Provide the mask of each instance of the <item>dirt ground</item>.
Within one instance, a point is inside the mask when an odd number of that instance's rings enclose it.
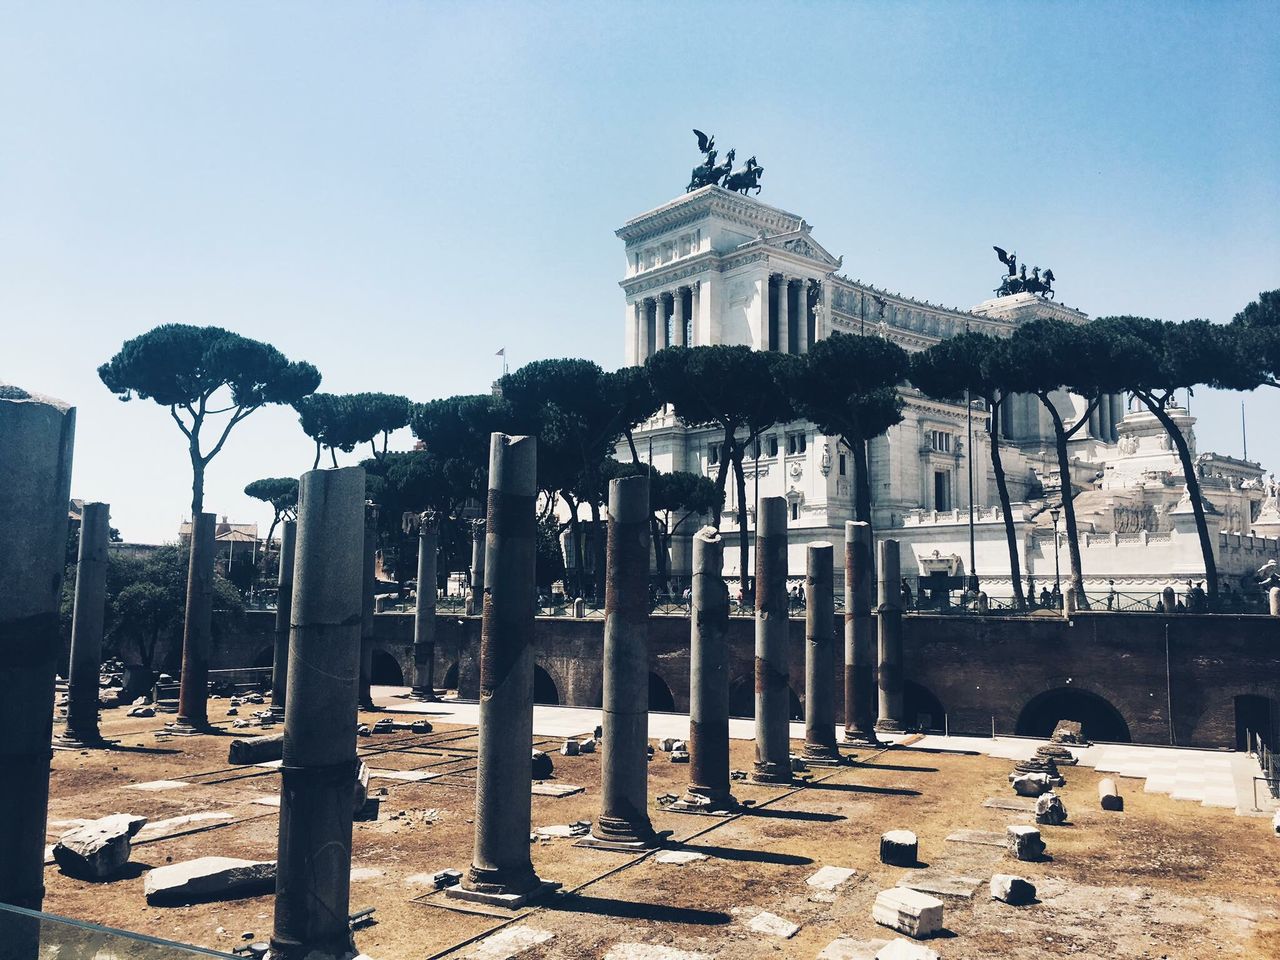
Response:
[[[921,871],[981,879],[971,900],[945,896],[945,933],[929,944],[946,958],[1135,957],[1280,957],[1280,888],[1269,822],[1142,792],[1142,781],[1119,779],[1126,811],[1104,814],[1095,800],[1098,775],[1090,768],[1064,768],[1070,825],[1041,828],[1051,860],[1019,864],[998,848],[945,841],[957,829],[998,831],[1031,815],[982,806],[987,797],[1011,798],[1008,762],[971,754],[927,752],[904,747],[860,754],[849,768],[815,768],[795,789],[734,783],[734,795],[755,805],[738,817],[716,818],[651,810],[656,829],[670,832],[669,847],[704,853],[707,858],[682,865],[578,847],[572,839],[541,840],[531,849],[536,870],[564,888],[545,905],[506,915],[491,907],[462,909],[411,876],[470,864],[476,742],[471,728],[440,725],[430,734],[397,733],[360,739],[360,752],[372,770],[424,770],[444,775],[424,784],[373,777],[373,793],[385,788],[379,820],[354,827],[351,909],[376,906],[375,923],[357,931],[357,946],[375,960],[466,956],[477,938],[512,924],[555,934],[521,958],[601,958],[618,942],[653,943],[728,958],[814,957],[835,939],[891,939],[897,935],[870,920],[875,894],[911,872],[878,863],[878,836],[891,828],[911,829],[919,836]],[[113,750],[56,752],[51,787],[49,843],[68,828],[66,821],[128,811],[158,821],[202,812],[226,817],[151,829],[134,843],[133,867],[124,878],[101,884],[72,879],[48,865],[46,911],[221,950],[270,937],[273,906],[270,895],[183,907],[148,907],[143,896],[143,874],[152,867],[209,854],[272,860],[276,855],[278,772],[226,763],[228,741],[254,732],[228,729],[225,700],[212,700],[209,713],[223,732],[194,738],[157,739],[166,717],[129,719],[122,710],[103,710],[103,734],[120,742]],[[532,826],[565,824],[597,814],[600,755],[555,756],[555,782],[582,785],[584,792],[564,798],[534,796]],[[1017,909],[990,899],[985,884],[996,871],[1021,875],[1037,885],[1039,902]],[[689,770],[658,753],[650,767],[650,797],[682,792]],[[746,925],[761,910],[801,925],[790,940],[761,935]],[[824,865],[852,868],[857,873],[829,895],[804,882]],[[732,766],[749,769],[754,744],[733,741]],[[188,785],[166,790],[130,790],[129,784],[178,779]],[[395,715],[396,700],[363,722]],[[550,753],[559,740],[539,744]]]

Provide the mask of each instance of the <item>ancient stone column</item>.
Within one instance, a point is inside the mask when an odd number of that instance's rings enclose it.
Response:
[[[5,784],[0,793],[0,902],[36,910],[42,909],[44,858],[56,663],[59,655],[59,610],[66,549],[75,410],[63,402],[0,383],[0,584],[0,764]],[[14,945],[25,954],[32,944]]]
[[[764,497],[759,502],[756,544],[755,585],[755,736],[757,757],[752,778],[757,783],[787,783],[791,781],[789,726],[789,695],[787,649],[789,642],[789,599],[787,591],[787,501],[781,497]]]
[[[655,846],[656,838],[647,812],[648,680],[648,654],[650,529],[649,478],[645,475],[612,480],[609,484],[603,674],[603,758],[601,811],[592,829],[591,839],[613,846],[620,845],[641,849]]]
[[[65,728],[59,740],[60,745],[97,745],[102,742],[99,732],[99,687],[109,541],[109,505],[102,503],[84,503],[82,514],[73,610],[68,688],[68,708]]]
[[[274,651],[271,714],[278,719],[284,718],[287,689],[288,657],[295,558],[295,547],[297,523],[294,519],[282,523],[278,571],[277,605],[275,623],[275,646]]]
[[[845,525],[844,699],[845,719],[844,741],[873,747],[879,744],[875,731],[877,712],[877,698],[875,677],[876,645],[872,615],[872,533],[869,523],[848,521]]]
[[[411,693],[418,699],[434,700],[434,663],[436,624],[438,525],[435,513],[428,511],[419,516],[417,583],[414,622],[414,674]]]
[[[213,584],[216,540],[216,516],[212,513],[203,512],[192,518],[191,534],[178,711],[175,722],[167,727],[170,732],[187,736],[207,730],[208,665],[212,628]]]
[[[535,613],[536,469],[536,438],[494,433],[491,440],[482,634],[475,829],[473,862],[459,888],[449,888],[452,895],[519,907],[544,886],[534,872],[529,853],[534,652],[532,646]]]
[[[484,586],[485,545],[485,525],[483,519],[471,522],[472,548],[470,593],[468,598],[470,607],[467,611],[467,615],[478,615],[482,613],[480,608]]]
[[[285,713],[274,927],[271,942],[272,956],[284,960],[347,959],[355,953],[348,920],[353,797],[358,762],[355,745],[364,558],[365,472],[361,467],[309,471],[300,479],[294,590]]]
[[[1269,605],[1269,615],[1280,617],[1280,587],[1273,587],[1268,591]]]
[[[729,742],[729,681],[727,636],[729,621],[729,593],[723,578],[723,541],[714,527],[704,527],[694,535],[691,587],[690,706],[690,782],[684,795],[668,809],[724,810],[735,809],[738,805],[730,793]]]
[[[900,584],[900,561],[898,540],[886,539],[879,543],[879,603],[877,608],[879,655],[877,677],[879,693],[879,714],[875,729],[885,732],[899,732],[903,730],[902,614]]]
[[[819,763],[837,763],[842,761],[835,737],[835,640],[833,578],[833,545],[827,542],[816,542],[808,544],[806,575],[805,743],[804,756],[806,760]]]
[[[362,589],[359,676],[359,707],[364,710],[376,710],[371,694],[372,664],[374,647],[377,529],[379,507],[371,502],[365,502],[365,524],[363,534],[363,585]]]
[[[797,327],[798,335],[797,339],[798,347],[797,352],[803,354],[808,352],[810,345],[808,331],[809,305],[808,299],[809,293],[809,281],[805,278],[800,278],[798,282],[798,320]]]

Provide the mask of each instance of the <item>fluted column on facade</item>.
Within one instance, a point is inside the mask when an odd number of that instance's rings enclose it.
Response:
[[[677,288],[673,295],[673,313],[671,346],[686,346],[686,317],[684,301],[684,288]]]
[[[690,335],[688,339],[688,346],[694,346],[699,345],[701,339],[698,332],[698,326],[701,316],[700,306],[701,302],[701,281],[695,281],[691,287],[691,312]]]
[[[790,351],[790,282],[786,276],[778,276],[778,297],[777,349],[781,352],[785,353]]]

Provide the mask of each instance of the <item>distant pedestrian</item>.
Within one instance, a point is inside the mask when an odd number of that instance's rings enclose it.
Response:
[[[1108,579],[1109,589],[1106,601],[1106,610],[1111,611],[1116,610],[1118,595],[1115,587],[1115,583],[1114,579]]]
[[[1053,597],[1047,587],[1043,587],[1039,596],[1039,603],[1042,607],[1049,608],[1053,602]]]
[[[1189,608],[1194,612],[1201,613],[1205,612],[1207,605],[1207,595],[1203,587],[1203,581],[1196,583],[1192,590],[1192,603]]]
[[[909,584],[908,580],[904,577],[901,582],[901,603],[904,610],[908,610],[912,609],[914,598],[913,593]]]

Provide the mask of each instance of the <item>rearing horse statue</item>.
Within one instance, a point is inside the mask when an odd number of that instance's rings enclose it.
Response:
[[[758,196],[761,189],[759,181],[764,171],[764,167],[758,164],[754,155],[748,159],[744,168],[728,176],[723,185],[726,189],[746,195],[753,188]]]

